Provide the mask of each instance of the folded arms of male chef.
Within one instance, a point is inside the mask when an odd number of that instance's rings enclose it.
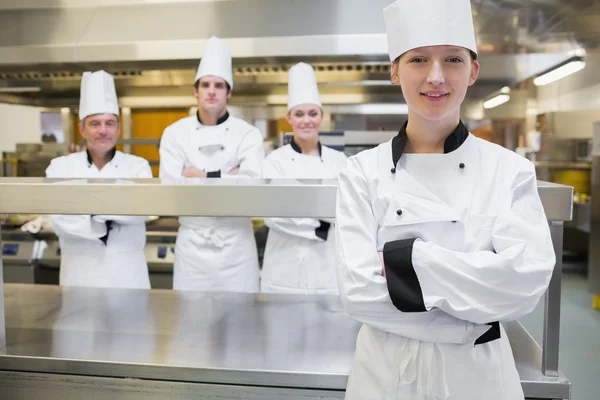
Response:
[[[207,171],[202,171],[185,164],[187,159],[184,148],[185,144],[178,140],[178,131],[168,127],[163,134],[160,145],[160,172],[159,176],[162,178],[203,177],[212,178],[235,178],[239,176],[253,178],[260,178],[262,175],[262,164],[264,157],[264,146],[262,136],[258,129],[250,129],[243,137],[241,141],[237,146],[235,156],[237,161],[235,165],[230,165],[223,170]]]
[[[97,215],[51,215],[51,221],[52,227],[57,235],[65,237],[69,237],[101,240],[106,243],[106,239],[109,233],[111,225],[116,223],[123,225],[145,223],[146,216]],[[143,162],[134,166],[130,176],[133,178],[152,178],[152,172],[148,162]],[[51,163],[46,172],[47,178],[64,178],[65,173],[60,173]]]

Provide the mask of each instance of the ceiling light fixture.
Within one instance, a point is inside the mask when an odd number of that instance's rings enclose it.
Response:
[[[581,57],[574,57],[544,73],[539,76],[533,80],[534,85],[539,86],[543,86],[559,80],[564,78],[577,72],[585,68],[586,64]]]
[[[490,109],[496,107],[505,103],[509,101],[510,99],[510,95],[506,94],[500,94],[488,100],[483,103],[483,107],[486,109]]]
[[[39,92],[41,91],[41,87],[0,87],[0,92],[3,93],[28,93]]]

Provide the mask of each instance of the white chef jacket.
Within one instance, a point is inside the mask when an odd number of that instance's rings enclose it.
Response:
[[[529,161],[508,150],[471,135],[461,123],[445,142],[445,154],[403,154],[406,137],[406,124],[393,140],[350,158],[346,169],[340,174],[336,216],[337,267],[341,298],[349,314],[364,324],[358,337],[354,364],[347,388],[347,399],[387,399],[502,400],[523,399],[523,394],[509,342],[499,321],[515,320],[532,311],[547,288],[556,261],[548,224],[538,193],[534,166]],[[385,277],[378,253],[384,251]]]
[[[251,218],[207,217],[181,217],[175,252],[173,288],[180,290],[228,291],[259,292],[259,277],[258,258]],[[180,120],[165,129],[160,143],[160,177],[181,179],[184,168],[191,167],[207,171],[208,177],[233,179],[238,178],[261,178],[264,155],[263,137],[258,129],[242,120],[226,115],[213,126],[204,126],[196,115]],[[229,175],[228,172],[239,166],[239,175]]]
[[[264,255],[261,279],[261,292],[268,292],[311,294],[338,294],[335,267],[335,237],[332,226],[334,220],[321,220],[313,218],[267,218],[264,223],[270,228]],[[303,154],[299,146],[293,142],[274,151],[265,159],[264,176],[268,179],[335,179],[345,164],[347,158],[344,153],[319,144],[319,156]]]
[[[85,286],[150,289],[150,284],[148,269],[144,251],[146,240],[145,216],[71,215],[53,215],[51,219],[53,229],[59,238],[61,253],[60,284],[66,286]],[[53,159],[46,171],[46,177],[52,178],[152,178],[152,172],[147,160],[115,150],[109,163],[100,170],[94,165],[88,153],[84,151]]]

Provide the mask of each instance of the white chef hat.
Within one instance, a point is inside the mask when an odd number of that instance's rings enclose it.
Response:
[[[82,120],[90,115],[103,114],[110,114],[119,115],[119,107],[115,88],[114,79],[110,74],[102,70],[94,72],[84,72],[81,80],[80,93],[79,118]]]
[[[233,88],[232,66],[232,62],[230,50],[226,43],[222,40],[214,36],[207,41],[205,52],[199,65],[195,79],[195,83],[204,76],[214,76],[222,78],[229,84],[230,88]]]
[[[299,63],[290,68],[288,75],[288,111],[294,107],[301,104],[313,104],[321,107],[321,103],[315,71],[311,66],[305,63]]]
[[[477,48],[470,0],[397,0],[383,10],[387,36],[390,60],[393,61],[406,52],[420,47],[440,45],[449,45],[463,47],[477,54]]]

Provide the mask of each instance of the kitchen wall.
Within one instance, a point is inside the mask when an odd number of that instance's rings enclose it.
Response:
[[[549,129],[551,132],[553,137],[559,139],[591,139],[593,136],[593,124],[598,121],[600,121],[600,109],[596,110],[549,113]]]
[[[35,107],[16,105],[0,104],[0,151],[15,151],[16,147],[16,143],[41,143],[41,112],[39,108]]]

